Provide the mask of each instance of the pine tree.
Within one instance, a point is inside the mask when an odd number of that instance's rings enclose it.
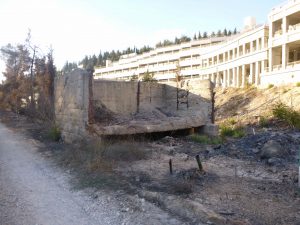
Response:
[[[223,32],[224,37],[225,36],[228,36],[228,33],[226,27]]]
[[[197,37],[195,33],[193,39],[193,40],[197,40]]]
[[[202,39],[201,32],[199,30],[198,36],[198,40]]]

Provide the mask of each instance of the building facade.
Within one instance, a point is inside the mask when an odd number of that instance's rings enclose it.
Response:
[[[273,8],[268,17],[270,23],[263,25],[256,25],[255,19],[250,17],[245,19],[245,29],[239,34],[227,37],[216,37],[189,42],[155,49],[149,52],[140,55],[132,54],[121,56],[120,60],[116,62],[107,62],[106,67],[95,68],[94,79],[118,79],[129,80],[133,78],[141,79],[147,72],[152,73],[158,81],[174,80],[178,74],[183,78],[193,78],[210,79],[216,86],[229,87],[244,87],[248,85],[264,86],[270,84],[276,84],[296,82],[300,82],[300,0],[290,0],[283,4]]]

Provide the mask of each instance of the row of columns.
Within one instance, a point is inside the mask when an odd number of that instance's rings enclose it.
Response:
[[[252,84],[259,85],[260,81],[260,74],[264,69],[265,65],[265,61],[257,61],[257,62],[232,68],[203,76],[203,78],[207,78],[211,80],[216,86],[217,87],[245,87],[247,83]],[[249,68],[249,74],[247,74],[247,68]]]
[[[221,63],[220,62],[220,55],[222,55],[222,62],[227,61],[225,60],[230,60],[230,53],[232,53],[232,57],[231,59],[240,57],[241,56],[246,54],[246,45],[247,43],[242,44],[244,45],[238,46],[238,47],[225,52],[217,55],[216,57],[209,58],[208,58],[206,63],[207,63],[208,66],[212,64],[212,65]],[[255,40],[250,42],[250,52],[253,52],[254,50],[254,41],[256,42],[255,52],[256,51],[259,49],[262,49],[266,47],[267,44],[265,38],[259,38]],[[242,51],[240,53],[240,47],[242,47]],[[202,67],[204,64],[204,59],[202,62]],[[211,64],[209,63],[212,62]],[[215,59],[216,58],[216,61]]]

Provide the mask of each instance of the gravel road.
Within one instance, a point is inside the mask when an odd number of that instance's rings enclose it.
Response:
[[[6,126],[0,123],[0,225],[7,225],[88,225],[101,224],[101,225],[112,224],[183,224],[183,222],[176,219],[166,212],[136,196],[126,196],[126,194],[103,191],[94,192],[90,190],[80,191],[76,191],[72,189],[69,183],[70,175],[59,168],[38,151],[40,143],[6,127]]]

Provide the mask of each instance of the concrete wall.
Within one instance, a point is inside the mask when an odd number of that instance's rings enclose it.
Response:
[[[293,69],[289,69],[289,70],[284,72],[282,71],[275,72],[275,71],[265,74],[262,76],[261,77],[261,82],[260,87],[265,88],[263,87],[267,87],[270,84],[277,85],[277,86],[295,83],[300,82],[300,67]]]
[[[94,135],[120,135],[169,131],[203,126],[210,123],[212,107],[211,101],[212,93],[212,87],[211,82],[207,80],[203,81],[196,79],[182,82],[178,90],[175,82],[162,84],[158,83],[130,82],[95,80],[84,70],[78,69],[68,74],[56,78],[55,83],[55,111],[56,123],[60,127],[64,141],[69,142],[79,141],[85,139],[92,131]]]
[[[136,114],[136,113],[149,112],[149,110],[158,109],[171,113],[179,115],[186,112],[196,113],[195,110],[204,111],[207,119],[211,111],[212,87],[210,81],[206,80],[194,79],[182,83],[181,87],[178,93],[179,97],[178,111],[177,108],[177,93],[176,82],[161,83],[149,82],[130,82],[118,81],[94,80],[93,85],[93,98],[95,105],[100,107],[104,105],[109,110],[114,113],[123,115],[124,116],[130,116]],[[186,103],[188,100],[188,108]]]
[[[55,108],[55,116],[57,125],[59,126],[62,132],[62,138],[67,142],[72,142],[78,140],[82,140],[86,135],[86,126],[89,120],[89,98],[90,94],[89,90],[91,85],[91,76],[87,72],[83,70],[77,69],[66,75],[60,76],[55,79],[55,100],[54,104]]]

